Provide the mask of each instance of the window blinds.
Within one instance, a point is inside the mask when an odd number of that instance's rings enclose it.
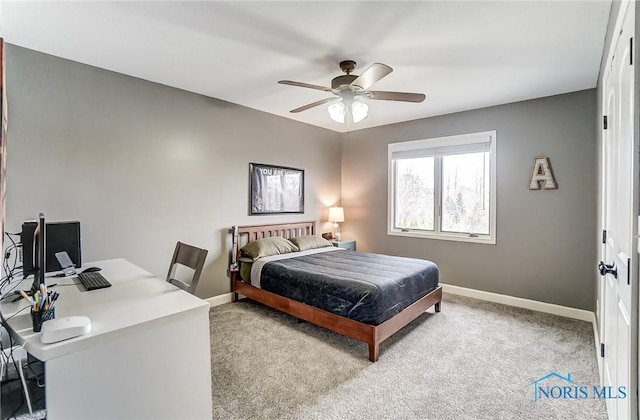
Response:
[[[419,158],[448,155],[478,153],[488,152],[490,151],[491,139],[490,138],[484,138],[479,141],[475,142],[461,144],[429,146],[425,143],[421,145],[416,144],[413,148],[402,148],[405,150],[391,150],[391,160]],[[398,145],[402,145],[402,143],[397,143],[390,146]]]

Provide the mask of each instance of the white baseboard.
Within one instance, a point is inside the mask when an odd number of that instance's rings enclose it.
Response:
[[[444,293],[469,297],[482,300],[536,311],[594,323],[595,329],[595,316],[594,312],[553,304],[505,295],[445,284],[441,283]]]
[[[604,359],[601,357],[600,340],[597,322],[594,313],[593,325],[594,335],[594,339],[596,355],[596,359],[597,363],[600,382],[598,383],[602,386],[606,385],[604,382],[603,369],[603,363]]]
[[[600,379],[600,384],[603,385],[603,376],[602,359],[600,356],[600,341],[595,313],[589,311],[521,298],[450,285],[440,283],[443,288],[443,292],[455,295],[459,295],[502,304],[570,318],[584,321],[592,323],[593,328],[596,357]]]
[[[481,300],[508,305],[561,316],[593,323],[595,333],[597,338],[597,326],[594,313],[589,311],[521,298],[457,286],[440,283],[443,288],[444,293],[469,297]],[[232,292],[212,297],[206,299],[211,307],[218,306],[232,301]]]
[[[597,333],[597,326],[594,312],[553,304],[489,292],[440,283],[443,288],[444,293],[469,297],[481,300],[537,311],[589,322],[593,324],[595,337],[599,340]],[[211,307],[218,306],[232,301],[232,292],[212,297],[206,299]]]
[[[444,284],[441,283],[444,293],[469,297],[481,300],[537,311],[584,321],[591,322],[593,326],[595,347],[600,377],[602,382],[602,368],[601,364],[599,338],[595,313],[590,311],[573,308],[521,298],[457,286]],[[232,301],[232,292],[206,299],[212,308]]]
[[[232,301],[232,293],[225,293],[227,294],[219,295],[205,299],[210,305],[212,307],[218,306]]]

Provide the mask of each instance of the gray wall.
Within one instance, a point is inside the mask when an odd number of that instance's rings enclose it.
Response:
[[[359,250],[426,258],[438,263],[443,283],[584,309],[593,310],[594,293],[593,281],[596,253],[596,174],[595,170],[596,142],[596,93],[593,89],[563,95],[390,125],[346,134],[342,154],[342,203],[345,208],[345,222],[342,228],[343,238],[357,238]],[[391,236],[387,236],[387,143],[485,131],[497,129],[497,245],[491,245]],[[530,191],[527,185],[535,156],[548,156],[560,189]]]
[[[186,241],[210,250],[198,295],[205,298],[229,291],[226,274],[229,240],[226,230],[233,224],[257,224],[295,220],[326,220],[326,208],[342,200],[348,220],[342,225],[343,237],[358,239],[358,249],[432,259],[439,264],[444,283],[593,310],[593,268],[596,255],[596,201],[595,144],[596,94],[593,90],[380,127],[343,135],[213,99],[9,45],[7,53],[7,78],[9,98],[7,231],[19,231],[21,222],[43,211],[49,220],[78,220],[82,221],[84,261],[124,257],[158,275],[164,277],[176,240]],[[497,246],[386,236],[387,200],[387,143],[495,129],[498,134],[498,207]],[[256,217],[247,216],[248,162],[270,163],[306,169],[305,215]],[[560,189],[555,191],[528,191],[527,183],[534,156],[549,155]],[[324,221],[319,228],[327,232],[332,226]]]
[[[281,221],[327,220],[326,208],[339,200],[341,172],[340,164],[341,138],[339,134],[225,102],[9,45],[7,52],[7,83],[9,99],[7,232],[19,232],[22,221],[34,218],[40,210],[51,220],[79,220],[82,224],[83,257],[85,261],[123,257],[161,277],[165,277],[176,240],[184,241],[210,250],[197,295],[209,297],[230,291],[225,269],[228,263],[228,228],[235,224],[263,224]],[[305,215],[248,217],[248,162],[276,164],[306,169]],[[331,225],[324,222],[319,227],[329,231]]]

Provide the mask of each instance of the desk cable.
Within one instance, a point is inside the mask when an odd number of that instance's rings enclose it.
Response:
[[[22,247],[21,243],[14,241],[13,236],[19,236],[19,234],[10,233],[6,232],[5,234],[12,243],[5,250],[2,266],[6,275],[0,281],[0,296],[5,296],[5,290],[22,271],[22,267],[18,267],[18,259],[19,261],[18,250]],[[15,284],[9,291],[9,292],[16,288]]]

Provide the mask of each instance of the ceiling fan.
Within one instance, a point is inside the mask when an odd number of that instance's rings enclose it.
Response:
[[[370,87],[393,71],[391,67],[381,63],[375,63],[370,66],[359,76],[351,74],[356,66],[356,62],[352,60],[346,60],[339,63],[341,70],[347,74],[338,76],[332,79],[331,87],[327,87],[306,83],[287,80],[281,80],[277,83],[324,91],[333,93],[336,97],[330,97],[296,108],[289,112],[296,113],[324,104],[331,103],[328,109],[330,115],[333,120],[340,123],[344,122],[345,117],[355,123],[363,120],[367,115],[369,107],[358,99],[362,97],[375,100],[382,100],[420,103],[427,97],[423,94],[413,93],[369,90]]]

